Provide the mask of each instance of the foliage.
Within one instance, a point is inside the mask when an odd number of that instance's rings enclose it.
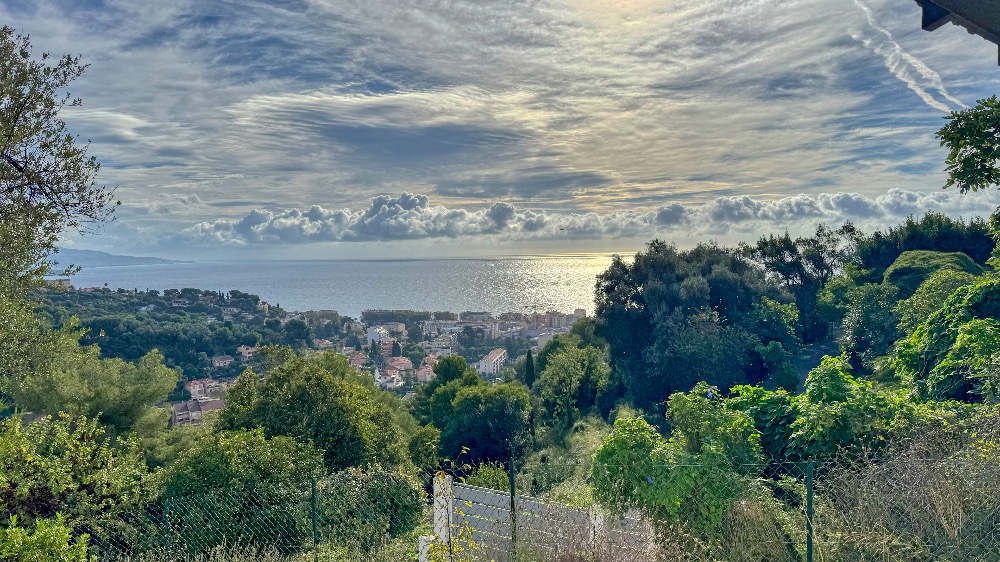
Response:
[[[466,484],[501,491],[509,492],[510,488],[510,483],[507,468],[500,462],[484,462],[475,467],[473,471],[462,481]]]
[[[88,544],[89,536],[85,534],[73,538],[71,531],[64,523],[61,514],[57,514],[54,519],[36,519],[34,529],[18,526],[17,516],[11,516],[7,528],[0,528],[0,560],[7,562],[91,562],[97,559],[88,554]]]
[[[963,193],[1000,185],[1000,170],[997,166],[997,161],[1000,154],[1000,142],[997,135],[1000,130],[1000,100],[995,96],[978,101],[976,106],[959,111],[952,112],[948,118],[949,122],[936,133],[943,147],[947,147],[949,152],[946,160],[948,176],[945,187],[957,187]]]
[[[941,252],[922,250],[905,251],[887,268],[884,274],[884,283],[895,285],[899,290],[899,298],[906,299],[913,295],[917,288],[935,272],[945,270],[950,270],[977,275],[983,274],[983,268],[962,252]]]
[[[763,266],[768,273],[788,287],[794,296],[800,319],[803,339],[808,342],[815,341],[825,335],[826,325],[821,322],[816,296],[818,291],[847,263],[860,232],[850,223],[846,223],[835,231],[824,224],[817,225],[815,234],[810,237],[800,237],[793,240],[787,232],[782,236],[761,237],[755,245],[743,245],[742,250],[749,258]]]
[[[902,392],[883,389],[870,381],[857,379],[851,373],[851,366],[844,357],[824,357],[821,364],[809,373],[805,386],[805,392],[794,401],[795,419],[790,425],[792,432],[790,446],[796,459],[830,457],[844,448],[850,448],[856,452],[866,447],[875,449],[889,437],[897,418],[903,411],[904,396]]]
[[[334,473],[320,481],[318,488],[318,522],[322,529],[323,539],[344,546],[359,559],[366,558],[385,541],[407,534],[416,528],[423,516],[423,499],[419,490],[410,482],[396,474],[376,468],[369,470],[363,470],[354,468]]]
[[[224,430],[261,427],[267,437],[287,436],[313,444],[323,452],[326,465],[330,470],[341,470],[351,467],[378,464],[392,468],[409,464],[405,449],[406,439],[389,407],[378,399],[378,390],[372,382],[355,374],[343,356],[328,352],[313,359],[302,359],[293,356],[274,366],[262,379],[248,370],[230,390],[227,407],[219,414],[218,427]]]
[[[410,458],[415,466],[419,469],[426,470],[433,468],[439,464],[439,458],[440,440],[441,432],[432,424],[418,427],[409,440],[408,447]]]
[[[900,318],[898,327],[900,332],[905,335],[909,335],[918,325],[922,323],[948,299],[958,288],[975,282],[976,277],[970,273],[948,269],[944,269],[934,273],[921,284],[910,298],[899,301],[896,306],[896,311]]]
[[[0,499],[5,517],[16,515],[19,521],[30,526],[39,520],[52,518],[61,513],[70,528],[94,531],[103,528],[110,516],[139,504],[148,496],[144,483],[146,467],[134,441],[125,441],[116,448],[106,440],[103,428],[95,420],[65,415],[21,426],[23,421],[16,415],[0,423]]]
[[[63,92],[71,82],[82,75],[86,67],[77,57],[67,55],[55,60],[46,52],[34,60],[28,36],[18,35],[12,27],[4,26],[0,30],[0,145],[0,239],[4,240],[0,254],[0,294],[16,296],[48,270],[49,262],[45,259],[53,252],[56,241],[65,228],[79,228],[86,223],[102,221],[110,217],[117,205],[111,192],[94,184],[99,165],[94,157],[87,157],[88,146],[69,132],[59,114],[66,107],[80,106],[82,101]]]
[[[474,463],[484,460],[498,460],[505,461],[522,455],[528,440],[532,405],[528,390],[521,383],[513,383],[468,386],[460,389],[452,402],[453,413],[441,433],[441,450],[444,458],[457,459],[461,455],[469,462]]]
[[[544,418],[554,424],[560,432],[568,431],[580,416],[596,406],[598,395],[604,390],[608,383],[609,370],[606,353],[602,350],[595,347],[582,348],[570,347],[548,356],[545,367],[536,383],[535,391],[541,400]]]
[[[855,366],[872,369],[877,358],[885,356],[900,334],[897,327],[900,319],[896,308],[898,289],[893,285],[885,283],[879,284],[867,283],[849,291],[847,311],[843,319],[842,326],[841,348]]]
[[[267,439],[260,428],[251,431],[219,432],[200,442],[161,474],[162,490],[154,506],[179,532],[181,543],[190,557],[225,544],[249,544],[259,547],[270,547],[287,553],[302,545],[307,534],[305,503],[312,479],[324,474],[322,453],[311,446],[282,436]]]
[[[922,399],[957,399],[974,401],[980,399],[983,391],[980,380],[994,355],[1000,350],[1000,277],[994,274],[986,274],[975,283],[960,287],[933,313],[906,338],[898,342],[892,357],[892,364],[901,378],[911,382]]]
[[[718,534],[728,503],[743,493],[744,485],[741,477],[726,466],[725,460],[719,459],[715,450],[706,451],[704,455],[691,454],[681,446],[675,446],[665,440],[644,420],[636,418],[621,418],[616,421],[612,432],[595,454],[591,477],[593,484],[595,497],[601,504],[621,513],[634,508],[643,510],[655,521],[661,524],[682,521],[689,527],[704,535],[714,536]]]
[[[755,427],[752,419],[746,412],[728,407],[717,389],[701,381],[690,393],[674,393],[668,400],[668,419],[672,426],[671,444],[690,455],[709,455],[726,460],[734,470],[743,471],[750,467],[760,467],[761,459],[760,434]]]
[[[987,223],[982,217],[975,217],[966,222],[960,219],[954,219],[941,213],[929,212],[918,220],[911,216],[899,225],[892,226],[884,231],[878,230],[859,238],[853,259],[861,269],[869,270],[871,276],[864,281],[875,281],[881,279],[886,269],[904,252],[912,250],[928,250],[942,252],[961,252],[967,255],[978,264],[986,263],[995,245]]]
[[[747,413],[760,436],[759,440],[764,458],[770,463],[769,473],[774,474],[780,470],[787,459],[788,448],[793,431],[791,427],[796,415],[793,397],[786,389],[766,390],[758,386],[740,385],[732,388],[732,395],[726,401],[727,408]]]
[[[72,338],[59,338],[57,347],[50,352],[52,356],[44,367],[24,376],[13,390],[15,403],[31,412],[54,414],[65,412],[75,416],[85,416],[98,420],[116,434],[122,434],[131,430],[139,420],[167,397],[178,381],[178,372],[163,366],[163,356],[154,349],[134,364],[118,359],[100,359],[100,349],[93,347],[82,347]]]

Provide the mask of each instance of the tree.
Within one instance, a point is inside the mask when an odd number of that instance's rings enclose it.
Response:
[[[675,390],[688,390],[700,379],[722,387],[743,382],[756,382],[763,377],[758,358],[753,357],[758,341],[751,332],[754,325],[754,307],[763,295],[781,299],[781,292],[766,282],[764,272],[742,253],[713,244],[703,244],[684,252],[661,241],[654,240],[628,264],[619,257],[598,278],[595,296],[597,308],[597,335],[606,340],[613,365],[612,388],[620,389],[639,406],[646,407],[663,401]],[[542,350],[537,366],[544,371]]]
[[[130,431],[143,416],[150,414],[156,405],[164,400],[178,382],[178,372],[163,365],[163,356],[157,351],[151,351],[134,364],[118,359],[101,359],[98,347],[80,347],[73,337],[62,339],[44,368],[26,374],[12,391],[16,404],[30,411],[55,415],[64,412],[74,416],[86,416],[98,420],[118,436]]]
[[[403,353],[402,348],[398,341],[394,341],[392,347],[392,357],[400,357]]]
[[[949,152],[946,161],[946,169],[948,176],[945,187],[957,187],[963,193],[1000,185],[1000,168],[996,165],[1000,156],[1000,100],[995,96],[978,101],[976,106],[951,113],[948,124],[941,128],[936,134],[942,146],[948,148]]]
[[[291,354],[271,360],[277,364],[261,380],[255,372],[247,371],[231,389],[227,406],[220,414],[217,427],[224,430],[262,428],[266,437],[287,436],[312,443],[323,452],[325,463],[330,470],[342,470],[350,467],[380,464],[387,468],[396,468],[407,463],[405,437],[388,406],[377,398],[378,391],[372,383],[366,384],[354,373],[343,356],[328,352],[315,359],[300,359]]]
[[[202,440],[162,474],[162,491],[154,506],[178,533],[189,557],[195,557],[221,545],[248,544],[258,548],[273,548],[287,554],[295,551],[304,544],[309,531],[307,515],[302,499],[309,491],[312,480],[324,474],[322,453],[312,446],[282,435],[267,439],[262,429],[248,431],[218,432]]]
[[[841,348],[849,358],[852,365],[870,370],[874,369],[876,359],[886,355],[900,335],[898,328],[900,318],[896,307],[898,290],[896,286],[886,283],[877,284],[867,283],[849,292],[849,302],[842,326]]]
[[[512,458],[520,457],[526,445],[530,427],[531,399],[527,389],[519,382],[491,385],[484,384],[462,388],[453,399],[453,414],[441,434],[441,445],[443,457],[454,459],[461,458],[473,463],[484,460],[508,461]]]
[[[742,249],[749,257],[760,264],[773,276],[787,286],[794,296],[802,328],[802,337],[807,342],[815,341],[825,336],[826,326],[822,323],[819,313],[817,293],[847,262],[860,233],[851,223],[846,223],[835,231],[823,224],[818,225],[815,234],[810,237],[800,237],[793,240],[787,232],[781,237],[772,236],[760,238],[754,246],[743,245]]]
[[[18,34],[8,25],[0,28],[0,238],[5,241],[0,250],[0,291],[16,289],[46,273],[50,264],[46,259],[54,250],[59,235],[67,228],[80,228],[86,223],[108,220],[118,204],[110,191],[96,185],[95,180],[99,165],[94,157],[88,155],[89,144],[82,144],[77,137],[69,133],[59,114],[66,106],[79,106],[83,102],[62,91],[87,68],[78,57],[67,55],[55,60],[47,53],[42,53],[37,60],[33,59],[29,38]]]
[[[62,415],[40,423],[34,423],[23,426],[19,415],[0,422],[0,503],[3,519],[16,516],[21,524],[33,526],[37,520],[51,519],[61,512],[67,525],[78,532],[102,528],[118,513],[141,504],[149,495],[144,483],[147,470],[134,441],[124,441],[117,447],[106,439],[105,430],[93,419]]]
[[[535,362],[531,350],[529,349],[526,354],[524,369],[523,383],[529,388],[533,387],[536,378],[535,367]]]
[[[949,269],[943,269],[934,273],[918,287],[911,297],[900,301],[896,306],[896,312],[900,315],[899,329],[902,334],[909,335],[917,326],[923,322],[947,300],[958,288],[975,282],[976,276],[966,272]]]

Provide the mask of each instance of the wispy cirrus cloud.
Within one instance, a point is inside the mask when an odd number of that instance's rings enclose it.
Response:
[[[73,130],[94,141],[93,151],[104,163],[101,180],[117,187],[124,204],[119,223],[151,241],[191,239],[253,244],[255,227],[261,240],[382,239],[382,227],[352,222],[376,193],[424,193],[436,203],[410,209],[382,225],[395,228],[418,215],[416,233],[495,238],[485,214],[499,204],[515,209],[514,227],[499,229],[528,239],[546,232],[577,232],[646,236],[695,212],[718,214],[712,232],[742,224],[740,217],[776,221],[779,214],[823,218],[834,212],[822,205],[855,205],[873,221],[895,217],[875,203],[896,187],[907,193],[930,193],[942,184],[942,152],[933,136],[943,113],[987,96],[995,72],[993,46],[950,26],[928,35],[920,30],[917,5],[893,0],[636,0],[624,3],[589,0],[494,0],[429,3],[419,0],[213,0],[139,4],[123,0],[12,0],[0,6],[0,17],[29,34],[40,51],[81,52],[92,67],[73,89],[87,104],[65,114]],[[193,205],[180,202],[193,193],[200,199]],[[539,223],[567,230],[529,229]]]

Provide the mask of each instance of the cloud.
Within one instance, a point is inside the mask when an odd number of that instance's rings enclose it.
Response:
[[[208,244],[289,244],[319,240],[380,240],[482,237],[517,239],[642,235],[706,222],[706,232],[786,221],[816,221],[832,216],[874,221],[933,201],[930,197],[882,199],[896,186],[910,193],[930,193],[943,183],[943,153],[932,134],[942,124],[939,111],[990,95],[995,69],[991,44],[949,26],[930,34],[919,32],[919,6],[894,0],[634,0],[490,0],[429,4],[422,0],[173,1],[154,4],[123,1],[36,0],[0,3],[0,19],[31,35],[38,51],[80,53],[91,66],[71,89],[86,105],[64,111],[70,130],[94,141],[90,151],[104,164],[98,181],[116,186],[124,205],[119,218],[143,235],[173,230],[177,237]],[[435,202],[394,198],[369,209],[373,193],[422,193]],[[201,203],[158,195],[197,193]]]
[[[254,210],[239,218],[198,223],[176,234],[162,235],[161,245],[236,246],[272,245],[337,242],[380,242],[435,239],[514,240],[584,240],[647,237],[682,232],[685,236],[723,233],[732,228],[752,226],[754,232],[792,228],[805,229],[821,221],[833,224],[851,220],[870,227],[894,224],[909,215],[919,215],[931,211],[966,217],[989,214],[1000,201],[998,196],[966,197],[953,193],[926,193],[894,189],[873,199],[857,193],[822,194],[818,197],[800,194],[771,201],[757,200],[746,196],[717,198],[703,205],[670,204],[651,212],[561,213],[521,210],[507,202],[497,202],[477,211],[432,204],[429,196],[404,192],[397,196],[383,195],[374,197],[368,207],[361,209],[328,209],[315,205],[304,211],[293,209],[277,212]]]
[[[949,114],[952,109],[944,102],[938,100],[927,90],[935,90],[945,101],[961,108],[967,107],[964,103],[950,94],[945,86],[941,76],[920,59],[905,50],[894,38],[890,31],[879,23],[870,7],[861,0],[854,0],[854,4],[864,13],[868,27],[872,33],[854,35],[857,39],[883,57],[887,69],[899,80],[915,93],[929,106]]]

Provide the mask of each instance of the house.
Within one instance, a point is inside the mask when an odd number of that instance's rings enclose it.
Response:
[[[350,354],[348,358],[349,364],[357,370],[360,371],[362,367],[366,364],[368,359],[363,352],[355,351]]]
[[[476,363],[476,369],[481,375],[488,376],[496,376],[506,362],[507,354],[506,350],[502,348],[498,348],[489,352],[483,359]]]
[[[264,301],[262,301],[257,305],[257,309],[262,312],[265,316],[269,314],[270,304]]]
[[[202,398],[193,399],[173,405],[172,410],[171,421],[173,425],[193,424],[200,423],[204,418],[206,414],[220,410],[224,407],[224,401],[220,398],[200,397]]]
[[[173,299],[171,302],[171,306],[174,307],[185,307],[189,306],[190,303],[186,300],[182,299]]]
[[[234,315],[239,313],[240,311],[238,308],[234,307],[223,307],[221,310],[224,315]]]
[[[221,356],[216,356],[212,358],[213,368],[221,368],[226,367],[233,363],[234,357],[227,355],[223,355]]]
[[[433,369],[430,365],[425,364],[418,369],[416,373],[416,379],[418,383],[426,384],[433,380],[435,376]]]
[[[313,344],[317,349],[322,350],[332,349],[334,347],[334,343],[327,339],[314,339]]]
[[[387,366],[396,368],[401,371],[410,371],[414,368],[412,364],[411,360],[405,357],[389,357],[386,361]]]
[[[205,378],[185,382],[184,387],[190,394],[193,399],[218,396],[228,385],[227,382],[216,379]]]
[[[242,345],[244,346],[239,346],[236,350],[239,355],[241,356],[241,360],[245,362],[250,361],[255,358],[257,353],[259,352],[259,348],[254,346],[255,347],[248,346]]]

